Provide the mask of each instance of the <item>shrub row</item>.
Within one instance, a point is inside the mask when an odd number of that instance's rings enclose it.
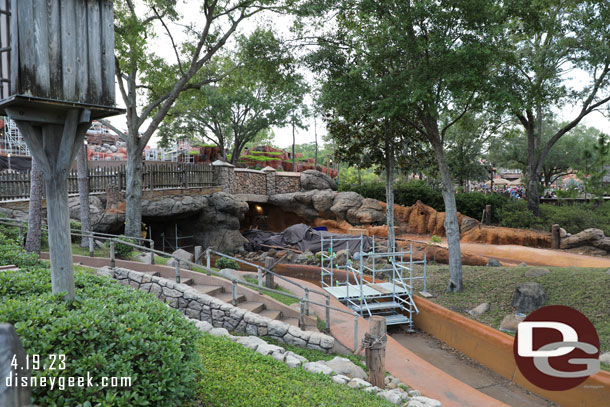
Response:
[[[438,211],[444,211],[445,207],[441,191],[421,181],[396,182],[394,187],[395,203],[404,206],[410,206],[414,204],[419,200]],[[509,201],[508,197],[498,194],[486,194],[479,192],[469,192],[456,194],[456,200],[457,210],[461,213],[465,215],[479,220],[485,207],[488,203],[492,205],[492,223],[499,223],[499,211]],[[344,184],[340,185],[340,191],[354,191],[367,198],[371,198],[385,202],[386,198],[385,184],[381,183],[364,183],[360,185],[356,184]]]
[[[10,240],[0,233],[0,262],[8,261],[29,268],[16,272],[0,272],[0,322],[7,322],[14,325],[28,354],[40,354],[41,366],[50,364],[50,355],[65,355],[65,370],[33,370],[32,375],[38,377],[86,377],[88,371],[96,384],[103,377],[131,377],[131,386],[126,388],[92,387],[66,387],[62,391],[41,386],[33,388],[33,401],[35,405],[52,406],[110,405],[115,406],[160,406],[179,405],[181,400],[188,400],[193,396],[197,372],[201,359],[193,344],[193,340],[201,336],[201,332],[177,311],[169,308],[150,294],[135,291],[107,279],[79,271],[75,271],[76,300],[69,302],[64,301],[63,296],[51,294],[51,279],[48,267],[35,262]]]

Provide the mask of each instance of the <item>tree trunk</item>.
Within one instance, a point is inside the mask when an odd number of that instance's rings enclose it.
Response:
[[[385,147],[386,161],[386,204],[387,202],[386,214],[388,233],[388,252],[395,252],[395,240],[394,217],[394,191],[393,187],[394,177],[394,159],[393,144],[388,140],[386,135]]]
[[[438,134],[432,141],[432,143],[439,168],[442,184],[442,193],[445,206],[445,216],[444,225],[448,241],[449,257],[450,279],[447,291],[452,292],[457,292],[462,291],[463,287],[462,280],[462,268],[460,242],[460,234],[455,197],[455,191],[449,168],[447,164],[442,143]]]
[[[293,139],[292,148],[292,171],[297,171],[295,165],[295,141],[296,143],[295,134],[295,125],[293,121],[292,126],[292,141]]]
[[[126,192],[125,229],[124,233],[126,236],[139,238],[141,235],[142,211],[142,176],[143,168],[141,152],[139,146],[134,146],[127,151],[135,150],[133,154],[128,154],[126,169]],[[129,143],[131,143],[131,136]]]
[[[89,238],[83,236],[91,232],[89,197],[88,157],[87,150],[87,145],[83,144],[77,156],[77,171],[80,206],[80,212],[81,232],[83,235],[81,239],[81,247],[89,247]]]
[[[315,146],[314,161],[315,159],[314,169],[317,170],[318,166],[318,145],[316,121],[316,117],[314,114],[314,132],[315,142]]]
[[[40,253],[41,247],[41,230],[42,208],[43,181],[42,172],[35,159],[32,157],[32,161],[30,176],[30,194],[28,218],[28,230],[25,245],[25,251],[32,253]]]

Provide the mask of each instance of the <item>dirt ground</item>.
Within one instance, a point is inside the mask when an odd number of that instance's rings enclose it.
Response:
[[[389,327],[389,334],[403,346],[438,368],[487,395],[515,407],[554,407],[559,405],[540,397],[513,383],[434,337],[419,330],[415,333],[407,333],[403,328],[395,327]]]

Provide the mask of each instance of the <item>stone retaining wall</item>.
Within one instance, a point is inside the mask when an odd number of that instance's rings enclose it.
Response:
[[[279,172],[274,175],[276,176],[275,187],[276,187],[275,192],[277,194],[282,194],[295,192],[301,190],[300,179],[300,174],[293,172]]]
[[[230,331],[255,336],[268,336],[285,343],[326,352],[330,352],[334,345],[334,338],[323,333],[306,331],[280,321],[270,319],[234,306],[211,296],[201,293],[190,286],[176,283],[170,280],[130,270],[119,268],[104,267],[98,270],[98,274],[117,279],[120,284],[125,285],[154,294],[159,299],[166,302],[172,307],[178,309],[190,318],[210,323],[217,328],[224,328]]]
[[[234,170],[235,174],[235,194],[250,194],[267,195],[267,176],[265,172],[256,170],[244,169],[237,168]]]

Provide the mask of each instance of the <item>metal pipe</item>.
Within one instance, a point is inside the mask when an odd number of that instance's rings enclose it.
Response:
[[[305,312],[308,317],[310,315],[309,304],[309,288],[306,287],[305,290]]]
[[[211,274],[211,251],[209,247],[207,248],[206,249],[206,261],[207,275],[210,276]]]
[[[303,299],[300,300],[299,319],[299,328],[303,328],[305,324],[305,316],[304,303]]]
[[[359,317],[360,316],[356,315],[354,317],[354,351],[355,353],[358,349],[358,321]]]
[[[151,260],[150,258],[151,264],[152,265],[156,264],[155,263],[155,257],[153,252],[152,251],[150,252]],[[150,249],[153,250],[154,250],[154,240],[152,239],[149,240]]]
[[[326,329],[330,331],[330,308],[330,296],[326,297]]]
[[[258,287],[258,291],[261,296],[262,294],[263,277],[261,267],[257,268]]]
[[[94,240],[92,236],[91,235],[88,239],[89,247],[89,255],[90,257],[94,257]]]
[[[176,279],[176,283],[180,283],[180,259],[176,258],[174,258],[176,261],[175,265]]]
[[[232,280],[232,303],[235,307],[237,304],[237,280]]]

